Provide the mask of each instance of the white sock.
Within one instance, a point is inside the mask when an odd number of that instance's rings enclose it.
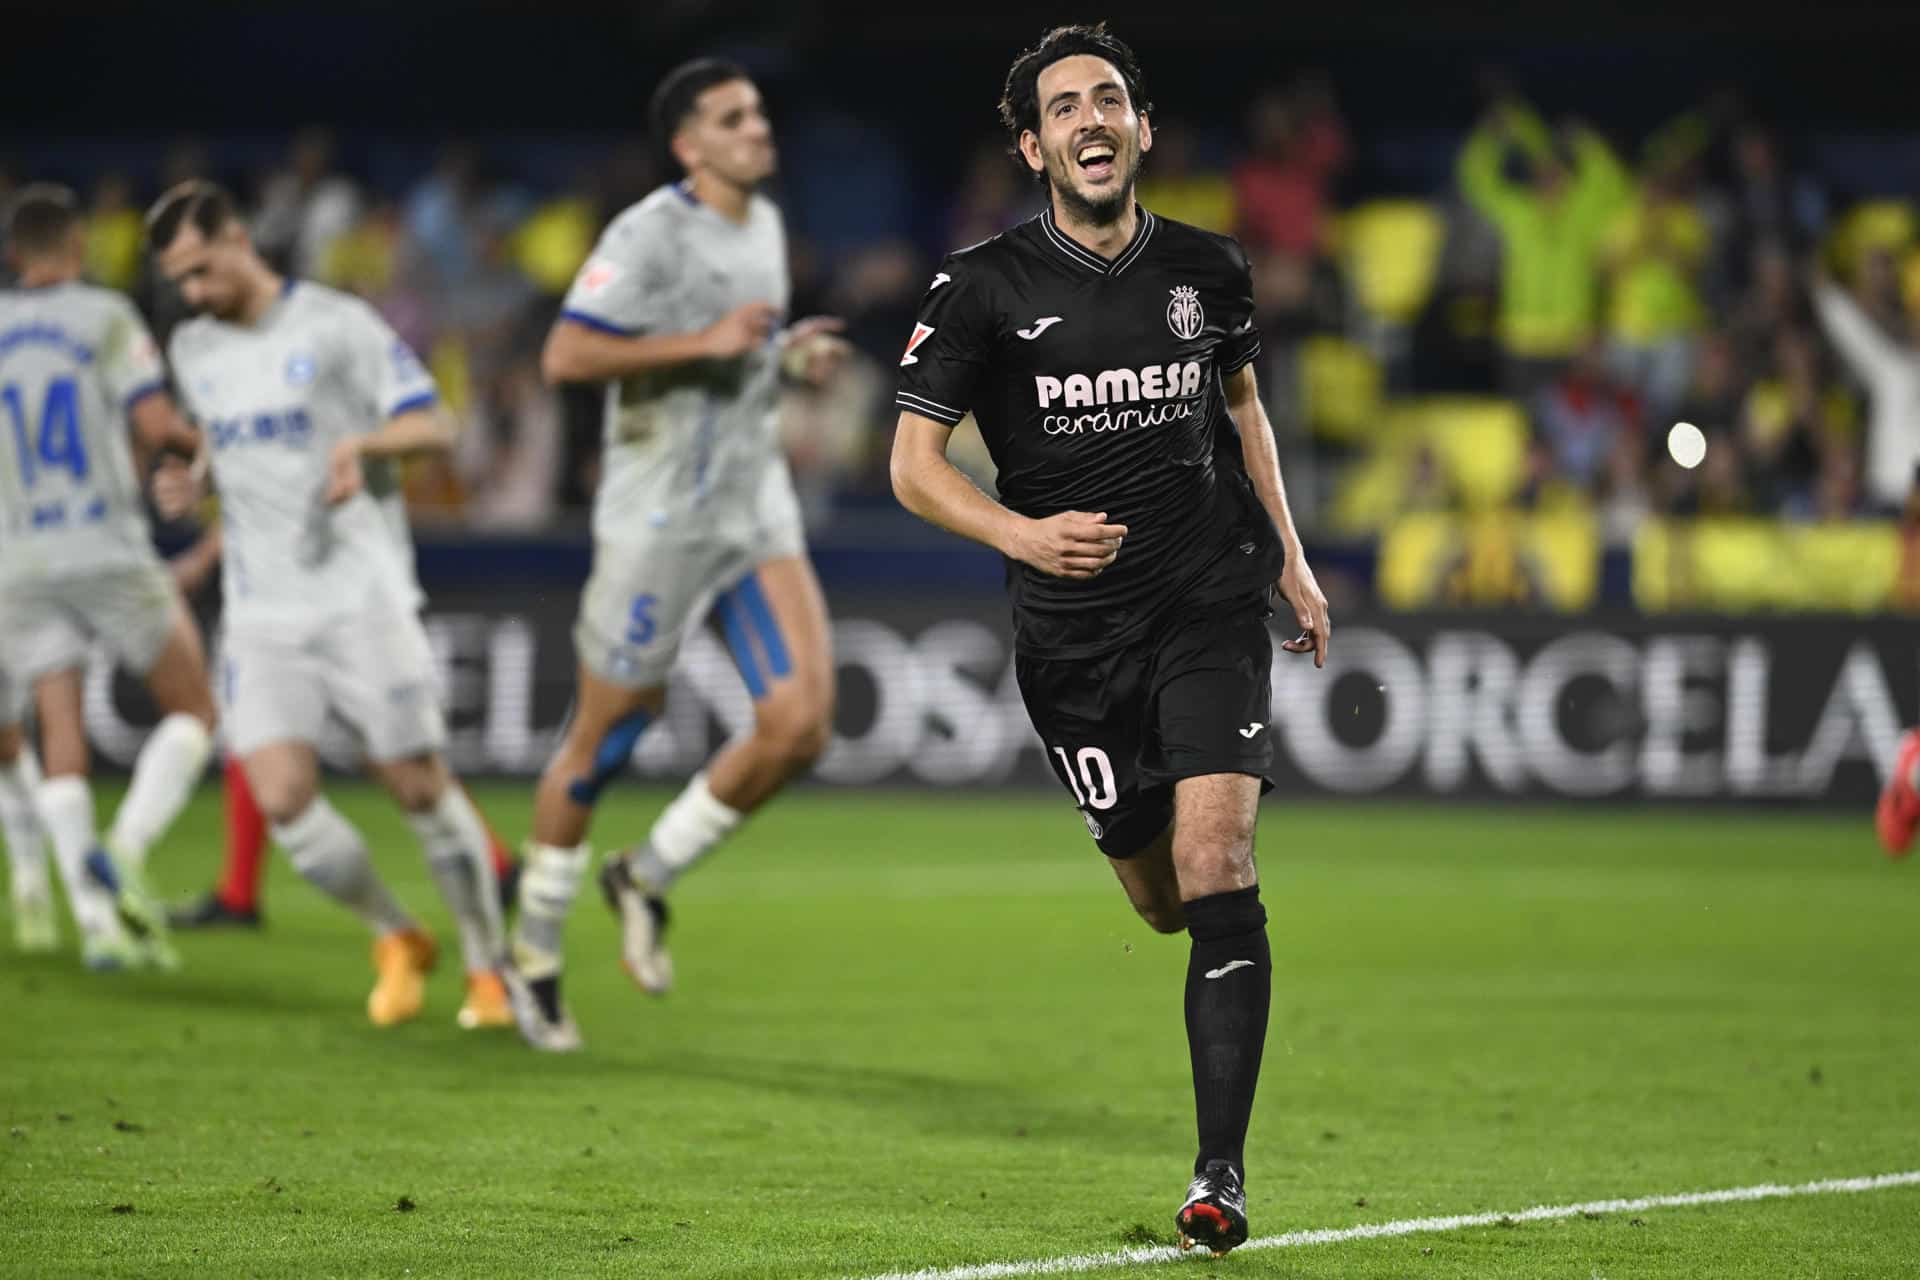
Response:
[[[632,874],[655,894],[664,894],[680,875],[724,840],[742,821],[745,815],[718,800],[708,787],[706,773],[697,774],[654,823],[645,846],[628,859]]]
[[[166,716],[150,735],[137,756],[129,789],[117,811],[108,839],[113,852],[143,867],[150,849],[175,820],[203,774],[212,749],[212,737],[206,726],[194,716],[178,713]]]
[[[493,869],[485,825],[466,793],[457,785],[448,785],[433,808],[407,817],[424,849],[426,858],[443,898],[454,916],[460,938],[465,966],[470,973],[497,969],[505,955],[504,930],[498,899],[498,882]]]
[[[111,896],[87,876],[84,862],[97,843],[92,795],[86,778],[69,774],[41,782],[36,793],[37,809],[53,846],[56,861],[76,924],[83,934],[112,936],[121,932]]]
[[[518,890],[518,920],[512,947],[515,964],[527,978],[535,979],[553,976],[563,967],[563,926],[587,872],[591,853],[585,843],[572,848],[528,843]]]
[[[35,794],[42,781],[37,760],[31,748],[23,745],[12,764],[0,765],[0,838],[4,838],[9,860],[11,893],[16,901],[25,898],[43,898],[50,892],[44,831],[35,804]]]
[[[397,902],[374,872],[365,842],[358,831],[321,796],[316,796],[307,809],[288,823],[272,825],[273,837],[287,853],[294,868],[310,883],[361,917],[377,936],[415,926],[415,922]]]

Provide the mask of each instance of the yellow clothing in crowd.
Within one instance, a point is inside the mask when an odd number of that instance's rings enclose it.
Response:
[[[96,213],[88,218],[85,242],[85,270],[88,278],[103,286],[122,291],[130,291],[136,282],[141,260],[144,232],[141,214],[129,208],[109,213]]]
[[[1533,184],[1513,181],[1502,171],[1510,144],[1518,147],[1536,168],[1553,160],[1553,146],[1545,124],[1532,111],[1512,105],[1504,111],[1504,129],[1493,123],[1483,125],[1470,136],[1458,160],[1458,178],[1463,195],[1500,231],[1503,253],[1498,332],[1503,347],[1512,355],[1528,358],[1569,357],[1583,348],[1593,334],[1599,311],[1599,265],[1607,231],[1631,195],[1631,180],[1603,138],[1588,129],[1575,134],[1571,168],[1558,195],[1549,196]]]
[[[1710,233],[1698,210],[1683,202],[1641,198],[1626,209],[1612,223],[1605,247],[1615,268],[1608,308],[1608,336],[1632,345],[1646,345],[1698,331],[1706,316],[1694,281],[1710,247]]]
[[[1158,215],[1221,234],[1230,234],[1235,229],[1237,208],[1233,186],[1225,174],[1193,173],[1172,178],[1156,179],[1143,173],[1138,186],[1138,198],[1141,205]]]
[[[514,235],[515,257],[522,271],[547,295],[564,295],[571,284],[574,276],[591,252],[598,231],[596,211],[588,200],[576,198],[559,198],[540,205]]]

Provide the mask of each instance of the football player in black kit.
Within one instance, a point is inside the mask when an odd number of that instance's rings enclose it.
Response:
[[[1017,683],[1050,759],[1141,918],[1163,934],[1185,929],[1192,940],[1184,1003],[1200,1142],[1191,1185],[1176,1218],[1183,1243],[1223,1253],[1246,1240],[1243,1151],[1268,1020],[1271,966],[1253,851],[1257,805],[1271,764],[1269,603],[1277,586],[1300,630],[1281,647],[1324,664],[1330,632],[1326,601],[1305,561],[1286,501],[1270,426],[1255,389],[1250,265],[1235,240],[1158,217],[1134,203],[1135,178],[1153,137],[1134,54],[1101,25],[1056,28],[1012,64],[999,110],[1019,156],[1049,191],[1049,209],[1038,218],[947,258],[933,279],[902,359],[891,479],[900,502],[923,518],[1003,553],[1015,622]],[[999,502],[983,494],[945,459],[949,430],[971,411],[998,469]]]

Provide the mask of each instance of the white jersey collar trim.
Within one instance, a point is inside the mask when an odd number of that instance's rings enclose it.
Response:
[[[1102,275],[1117,276],[1137,260],[1153,233],[1157,220],[1153,214],[1136,205],[1140,218],[1134,239],[1110,262],[1090,250],[1059,229],[1050,206],[1041,213],[1040,222],[1044,235],[1061,255],[1086,268]]]

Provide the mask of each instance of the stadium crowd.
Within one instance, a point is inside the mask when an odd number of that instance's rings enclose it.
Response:
[[[1224,139],[1171,115],[1161,123],[1141,184],[1141,201],[1163,215],[1237,235],[1252,257],[1265,347],[1261,376],[1302,517],[1324,533],[1372,534],[1401,512],[1482,507],[1590,510],[1616,545],[1648,514],[1749,514],[1824,521],[1898,509],[1909,487],[1920,420],[1920,237],[1913,204],[1853,190],[1838,200],[1775,134],[1723,95],[1633,145],[1584,120],[1547,121],[1514,93],[1499,91],[1453,152],[1453,181],[1406,193],[1348,191],[1357,149],[1327,80],[1310,75],[1252,98],[1241,129]],[[134,294],[163,332],[178,312],[144,267],[141,202],[178,176],[210,172],[250,199],[256,239],[278,264],[365,295],[427,359],[466,432],[452,464],[413,467],[408,488],[416,515],[482,529],[534,529],[583,510],[595,482],[599,390],[544,386],[537,351],[561,297],[605,220],[651,187],[656,172],[644,145],[611,146],[571,185],[520,181],[487,149],[454,144],[409,181],[375,181],[342,165],[326,131],[297,135],[277,163],[233,172],[218,143],[179,143],[150,174],[109,169],[88,175],[90,274]],[[861,356],[831,390],[789,392],[783,428],[812,514],[884,493],[893,363],[934,260],[1036,213],[1042,200],[995,142],[981,142],[939,217],[874,229],[872,209],[906,209],[906,166],[884,148],[842,200],[790,199],[796,314],[840,314]],[[1704,463],[1687,471],[1666,458],[1665,431],[1676,420],[1697,423],[1709,441]],[[816,133],[784,142],[786,175],[854,144]],[[835,222],[857,199],[869,225]]]

